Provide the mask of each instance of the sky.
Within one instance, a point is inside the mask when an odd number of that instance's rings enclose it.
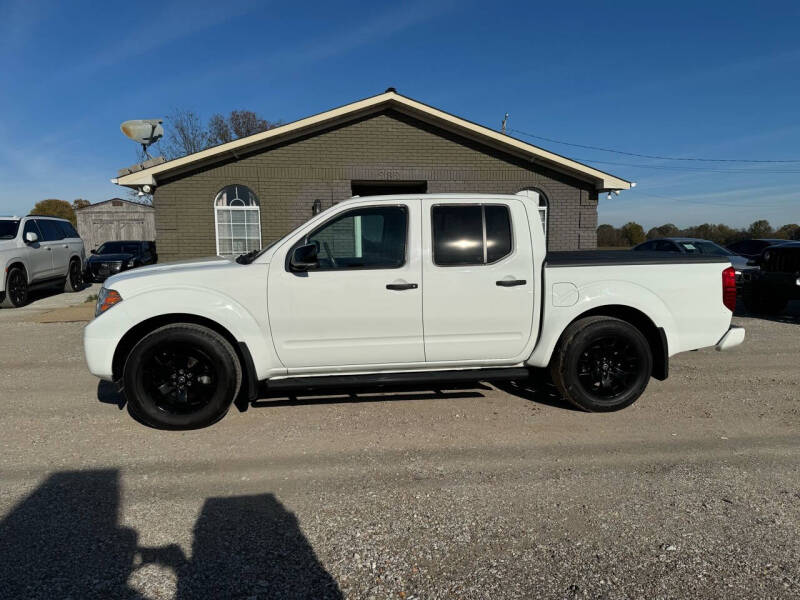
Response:
[[[599,222],[619,225],[634,219],[646,228],[670,222],[680,226],[711,222],[740,227],[764,218],[776,226],[800,222],[800,6],[797,2],[494,2],[431,0],[404,2],[280,2],[228,0],[224,2],[39,2],[35,0],[0,0],[0,214],[25,214],[43,198],[104,200],[127,192],[109,182],[119,169],[137,162],[136,145],[121,134],[119,124],[126,119],[163,117],[177,108],[189,108],[204,116],[247,108],[270,120],[291,121],[396,87],[400,93],[497,130],[506,112],[511,135],[637,183],[636,188],[599,202]],[[714,161],[652,159],[629,154],[676,158],[706,158]]]

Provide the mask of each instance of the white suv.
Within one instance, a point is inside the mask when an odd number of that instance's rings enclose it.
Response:
[[[82,275],[85,263],[85,252],[83,242],[70,222],[64,219],[41,216],[0,217],[0,281],[0,307],[20,307],[28,302],[28,293],[31,288],[53,285],[63,286],[65,291],[74,292],[82,287]]]

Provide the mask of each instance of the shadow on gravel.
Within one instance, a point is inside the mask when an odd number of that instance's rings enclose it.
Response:
[[[571,411],[582,412],[577,408],[562,398],[553,384],[543,376],[530,379],[532,380],[518,381],[511,381],[493,382],[493,385],[498,389],[511,395],[540,404],[546,405]]]
[[[479,398],[485,395],[480,391],[492,389],[483,384],[471,384],[465,388],[448,386],[444,389],[431,389],[430,384],[426,387],[413,386],[369,387],[360,387],[351,391],[339,389],[335,390],[321,390],[304,393],[288,394],[284,392],[261,393],[259,399],[249,405],[255,408],[333,404],[364,403],[418,400],[453,399]]]
[[[127,584],[129,576],[144,565],[156,564],[173,570],[177,577],[177,599],[242,597],[271,599],[286,598],[341,599],[342,595],[336,583],[318,561],[312,548],[300,530],[296,517],[270,494],[207,499],[195,525],[191,559],[177,543],[154,548],[139,547],[137,531],[119,524],[120,497],[119,471],[111,469],[54,473],[12,510],[0,524],[0,598],[146,598]],[[168,520],[171,507],[163,504],[164,517]]]

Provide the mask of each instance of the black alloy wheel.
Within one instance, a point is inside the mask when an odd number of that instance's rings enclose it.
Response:
[[[153,400],[154,404],[161,410],[174,415],[190,414],[207,406],[216,391],[221,378],[218,372],[219,367],[208,354],[201,349],[184,342],[165,342],[157,345],[143,362],[142,373],[144,380],[144,388]]]
[[[640,374],[642,358],[637,352],[633,345],[632,341],[625,336],[615,335],[609,335],[592,340],[577,360],[578,378],[585,392],[597,398],[598,402],[614,402],[634,385]]]
[[[550,369],[554,383],[564,398],[581,409],[592,412],[606,412],[618,410],[635,402],[647,386],[652,370],[652,353],[649,343],[640,330],[627,321],[607,316],[594,316],[581,319],[571,324],[565,331],[551,359]]]
[[[162,429],[194,429],[211,425],[225,415],[241,387],[242,373],[240,361],[231,343],[214,330],[192,323],[176,323],[161,327],[144,336],[133,348],[128,356],[123,369],[123,390],[132,416],[147,425]]]
[[[14,267],[7,273],[5,296],[2,301],[2,306],[11,308],[22,307],[28,302],[28,285],[25,273],[20,267]]]

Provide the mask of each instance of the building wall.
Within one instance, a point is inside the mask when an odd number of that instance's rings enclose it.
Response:
[[[222,187],[234,183],[246,185],[256,193],[261,203],[262,242],[266,244],[308,220],[314,199],[321,199],[324,208],[351,196],[351,180],[386,181],[428,181],[428,193],[456,192],[513,193],[526,188],[536,188],[547,196],[549,203],[549,246],[553,251],[596,247],[597,194],[590,184],[478,144],[393,111],[389,111],[353,122],[220,165],[159,183],[154,197],[159,254],[164,261],[214,255],[216,251],[213,199]]]
[[[106,241],[131,240],[153,241],[156,239],[155,212],[152,207],[133,203],[112,200],[85,207],[76,211],[77,229],[87,250],[95,249]]]

